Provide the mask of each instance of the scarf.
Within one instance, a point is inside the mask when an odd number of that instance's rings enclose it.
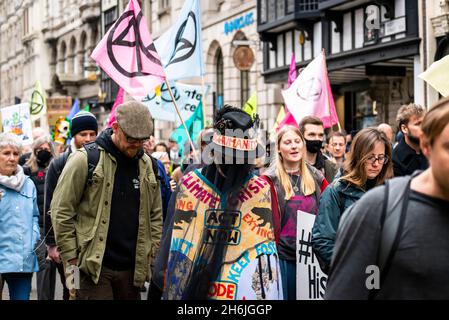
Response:
[[[15,174],[10,176],[0,175],[0,184],[4,186],[14,190],[18,192],[22,189],[23,185],[24,185],[26,176],[24,174],[23,169],[22,167],[18,165]]]

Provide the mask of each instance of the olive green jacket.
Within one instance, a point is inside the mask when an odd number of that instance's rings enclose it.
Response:
[[[86,150],[82,149],[72,154],[68,160],[62,172],[53,196],[50,210],[57,244],[60,249],[62,258],[66,262],[74,258],[78,258],[78,266],[84,273],[89,274],[94,282],[98,284],[108,233],[109,223],[115,174],[117,163],[114,157],[99,146],[100,154],[99,162],[93,173],[93,179],[91,187],[86,185],[88,167]],[[139,221],[134,274],[134,286],[141,287],[149,278],[150,264],[159,247],[162,231],[162,210],[160,189],[153,170],[151,160],[145,153],[139,161],[140,195]]]

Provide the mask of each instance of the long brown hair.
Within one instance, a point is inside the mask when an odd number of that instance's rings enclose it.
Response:
[[[344,175],[340,178],[361,188],[365,188],[367,177],[365,168],[365,164],[372,150],[374,149],[376,142],[380,142],[384,144],[385,148],[385,154],[388,158],[387,163],[384,163],[381,171],[375,179],[376,181],[375,186],[380,185],[384,183],[386,179],[393,177],[392,160],[392,147],[388,139],[384,133],[375,128],[365,128],[358,133],[351,144],[350,150],[344,163]]]
[[[307,166],[305,158],[306,158],[306,153],[305,142],[303,136],[298,128],[293,126],[285,126],[277,133],[276,160],[275,162],[276,166],[275,171],[276,175],[285,194],[285,200],[288,200],[295,195],[294,194],[293,187],[289,176],[285,169],[284,161],[280,153],[280,143],[284,135],[288,132],[292,131],[298,135],[301,139],[303,143],[303,147],[301,160],[299,162],[299,166],[301,177],[301,181],[300,188],[302,193],[306,196],[315,193],[315,182],[311,172],[310,171]]]

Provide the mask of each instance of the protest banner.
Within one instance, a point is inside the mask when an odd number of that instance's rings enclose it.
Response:
[[[317,258],[313,252],[311,243],[312,231],[316,215],[297,210],[297,249],[296,253],[297,267],[297,300],[322,300],[324,296],[327,277],[320,267]]]
[[[155,90],[152,90],[142,101],[149,109],[154,119],[175,122],[178,127],[181,122],[175,111],[172,99],[169,93],[167,85],[164,82],[160,87]],[[171,82],[170,85],[176,102],[179,107],[181,115],[184,119],[188,119],[192,116],[203,97],[201,85],[192,85],[176,82]],[[205,86],[206,96],[211,86]]]
[[[32,135],[32,128],[30,116],[30,103],[23,103],[21,104],[13,105],[1,109],[2,120],[3,128],[3,132],[10,133],[17,135],[21,141],[22,145],[28,145],[33,142]]]

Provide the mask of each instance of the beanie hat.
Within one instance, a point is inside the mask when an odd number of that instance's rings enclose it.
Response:
[[[92,130],[98,133],[98,125],[96,117],[91,113],[86,111],[80,111],[72,118],[71,123],[71,135],[72,137],[76,135],[78,133],[85,130]]]

